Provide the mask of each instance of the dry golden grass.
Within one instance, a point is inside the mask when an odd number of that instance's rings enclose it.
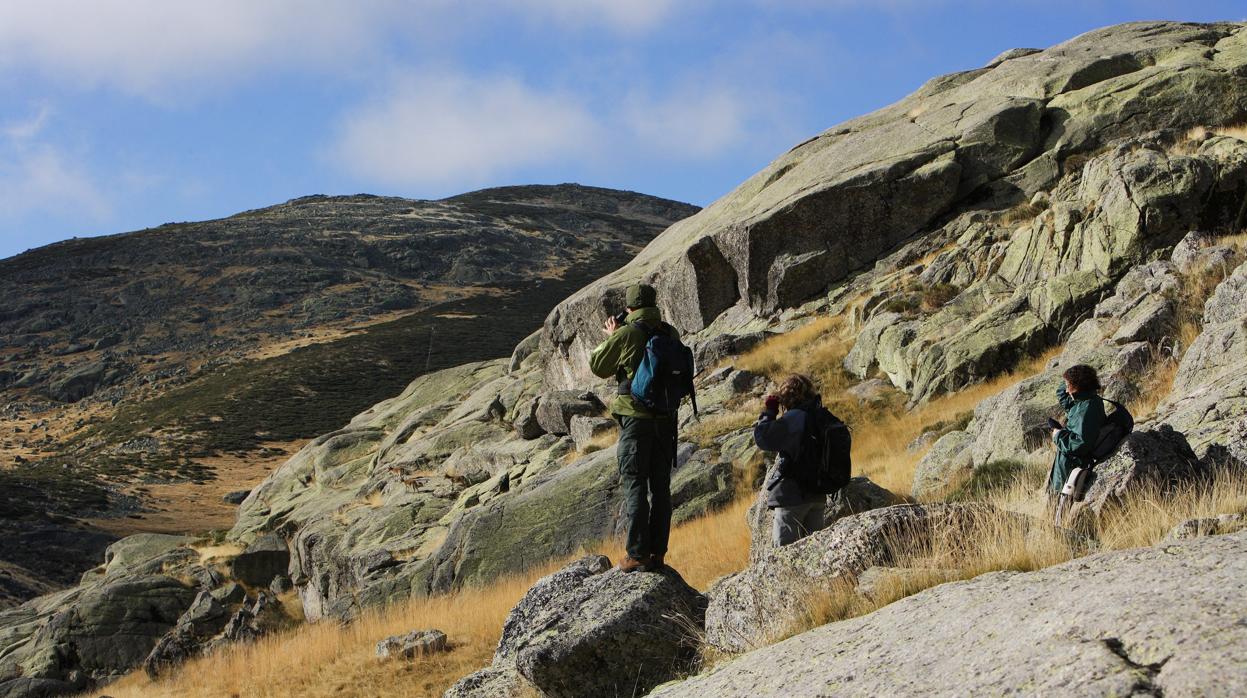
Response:
[[[1106,511],[1097,524],[1097,537],[1105,549],[1122,549],[1157,544],[1178,524],[1189,519],[1215,517],[1222,514],[1247,513],[1247,475],[1240,470],[1226,469],[1215,474],[1210,483],[1190,482],[1168,490],[1155,483],[1137,487],[1128,493],[1121,505]]]
[[[327,622],[306,625],[261,639],[254,644],[233,646],[208,657],[192,661],[163,681],[153,682],[139,671],[108,687],[108,694],[117,698],[152,696],[220,697],[371,696],[439,696],[456,680],[490,663],[506,615],[535,581],[579,556],[570,556],[500,580],[484,588],[469,588],[439,597],[414,599],[382,610],[365,613],[357,621],[343,625]],[[703,590],[717,577],[743,568],[748,561],[749,531],[744,518],[750,500],[743,498],[724,509],[673,528],[668,562],[692,585]],[[421,628],[438,628],[446,631],[453,649],[447,653],[422,657],[410,662],[376,660],[375,643],[389,636]],[[623,553],[617,540],[589,548],[618,560]],[[282,600],[298,606],[293,596]]]
[[[1186,141],[1201,141],[1212,135],[1216,135],[1225,136],[1247,141],[1247,124],[1232,124],[1218,127],[1196,127],[1189,130],[1186,135]]]
[[[730,410],[702,418],[696,421],[682,432],[682,438],[703,448],[711,446],[716,437],[742,429],[752,424],[757,417],[758,410]]]
[[[903,572],[883,577],[869,597],[858,593],[854,584],[845,582],[811,594],[803,600],[803,614],[791,624],[768,640],[773,643],[827,623],[867,614],[902,598],[943,583],[968,579],[993,571],[1031,571],[1066,562],[1090,551],[1079,547],[1060,530],[1042,523],[1050,519],[1046,498],[1040,491],[1043,468],[1031,467],[1015,481],[986,500],[1000,511],[987,511],[973,518],[968,526],[936,526],[929,546],[903,550],[895,564]],[[1162,541],[1175,526],[1189,519],[1247,512],[1247,475],[1239,470],[1224,470],[1209,482],[1188,484],[1175,490],[1163,490],[1159,484],[1141,485],[1094,523],[1094,538],[1099,541],[1098,550],[1117,550],[1154,545]],[[711,652],[707,659],[714,664],[729,657]]]

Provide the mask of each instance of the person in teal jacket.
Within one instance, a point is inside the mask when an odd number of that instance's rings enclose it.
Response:
[[[1052,436],[1057,452],[1049,478],[1049,492],[1055,496],[1060,493],[1073,468],[1084,467],[1090,464],[1093,451],[1106,417],[1102,399],[1099,395],[1101,387],[1096,371],[1088,365],[1075,365],[1066,370],[1063,375],[1064,382],[1057,390],[1058,401],[1067,414],[1063,427],[1052,429]]]

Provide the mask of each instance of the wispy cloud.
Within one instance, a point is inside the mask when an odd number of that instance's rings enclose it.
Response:
[[[600,127],[574,96],[538,90],[510,77],[476,78],[444,75],[406,81],[388,94],[347,114],[331,151],[335,159],[363,178],[404,185],[426,185],[479,184],[512,168],[560,160],[592,145]]]
[[[551,22],[564,26],[601,28],[620,33],[639,32],[656,26],[691,0],[503,0],[481,5],[444,0],[326,0],[313,4],[296,0],[214,0],[210,2],[171,2],[167,0],[44,0],[0,3],[0,71],[34,71],[48,78],[89,87],[105,87],[161,101],[215,87],[242,83],[275,70],[343,71],[383,54],[388,38],[400,36],[432,43],[480,22],[525,20],[536,26]]]
[[[96,221],[106,220],[113,211],[109,201],[97,182],[77,158],[47,140],[44,132],[52,111],[43,105],[32,116],[0,124],[0,219],[17,220],[33,215],[40,215]]]

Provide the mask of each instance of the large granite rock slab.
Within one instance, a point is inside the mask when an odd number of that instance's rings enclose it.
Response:
[[[1031,573],[998,572],[929,589],[859,618],[832,623],[740,657],[701,676],[659,689],[653,696],[691,698],[733,695],[940,696],[991,695],[1099,695],[1231,696],[1247,693],[1247,630],[1240,621],[1247,612],[1247,595],[1238,593],[1247,574],[1247,532],[1180,543],[1099,554]]]
[[[706,616],[706,642],[727,651],[739,652],[764,645],[785,632],[808,611],[807,604],[818,594],[855,581],[857,576],[870,567],[891,565],[902,551],[916,551],[930,543],[933,529],[942,526],[969,526],[977,517],[1001,515],[992,508],[978,505],[939,504],[935,505],[901,505],[872,510],[843,518],[827,528],[790,545],[773,550],[741,572],[722,578],[708,591],[709,603]]]

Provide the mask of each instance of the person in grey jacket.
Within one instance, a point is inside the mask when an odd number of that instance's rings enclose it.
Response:
[[[821,398],[812,380],[807,376],[796,374],[786,379],[775,393],[764,398],[764,409],[754,427],[755,442],[761,450],[778,452],[776,464],[767,479],[765,487],[769,493],[767,506],[774,511],[773,538],[777,546],[787,545],[823,528],[826,496],[822,494],[806,493],[795,479],[784,474],[798,456],[805,428],[807,412],[821,404]]]

